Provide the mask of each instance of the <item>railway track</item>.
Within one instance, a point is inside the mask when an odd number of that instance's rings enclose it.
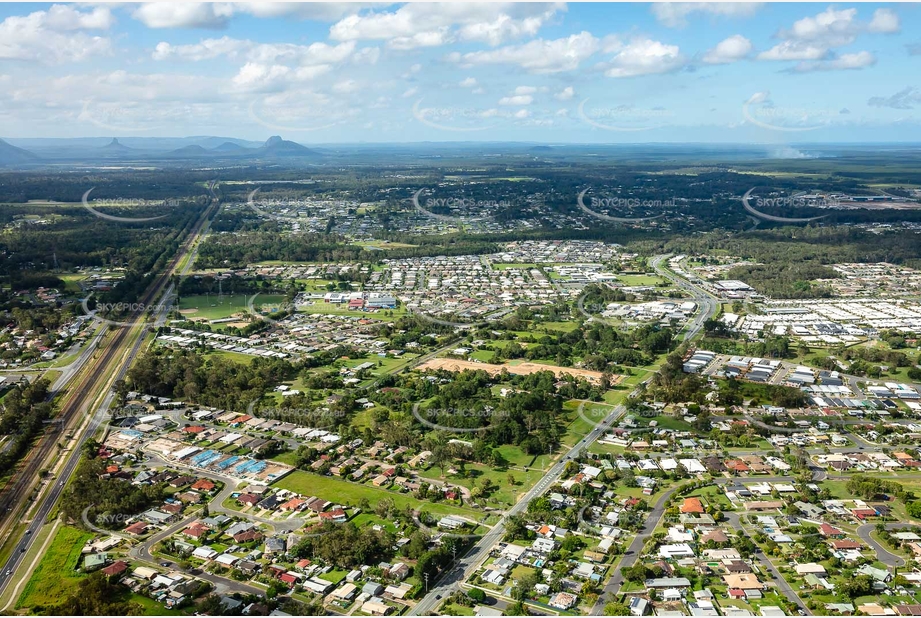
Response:
[[[87,365],[77,375],[78,382],[75,387],[67,389],[66,399],[55,420],[39,439],[38,443],[26,457],[12,479],[0,493],[0,519],[3,535],[7,543],[13,540],[9,534],[29,504],[29,497],[35,492],[39,472],[45,468],[50,468],[59,438],[68,431],[77,429],[98,398],[105,396],[111,382],[123,376],[140,347],[144,334],[151,326],[142,323],[122,328],[102,327],[114,333],[109,341],[103,343],[98,359],[90,359]],[[63,490],[63,486],[76,467],[84,443],[96,432],[99,422],[90,422],[60,475],[61,481],[46,497],[44,504],[36,507],[36,513],[26,531],[26,542],[20,546],[20,551],[14,549],[5,565],[0,590],[5,589],[9,581],[5,575],[18,567],[19,560],[29,546],[34,525],[40,527]],[[202,229],[208,221],[219,202],[213,191],[214,181],[209,187],[213,200],[193,226],[180,248],[163,271],[148,288],[140,302],[141,309],[148,307],[169,288],[170,280],[185,256],[193,247]],[[137,311],[131,317],[135,321],[143,318],[144,311]]]

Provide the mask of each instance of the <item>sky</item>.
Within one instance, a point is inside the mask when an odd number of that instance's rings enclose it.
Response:
[[[274,134],[305,144],[369,142],[520,141],[543,143],[636,143],[657,142],[754,143],[775,145],[779,156],[800,156],[795,143],[921,141],[921,6],[901,4],[749,3],[488,3],[322,3],[181,3],[54,4],[0,3],[0,137],[218,136],[262,140]]]

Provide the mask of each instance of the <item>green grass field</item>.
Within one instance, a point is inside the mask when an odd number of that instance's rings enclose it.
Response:
[[[366,498],[373,505],[385,498],[391,498],[398,509],[403,510],[407,506],[417,509],[422,509],[435,515],[446,515],[455,514],[478,519],[483,515],[480,511],[464,507],[420,501],[409,494],[402,494],[366,485],[346,481],[338,478],[322,476],[297,470],[275,483],[276,486],[306,495],[313,495],[357,507],[362,498]]]
[[[183,314],[190,319],[202,319],[211,320],[228,318],[235,314],[247,312],[247,304],[252,295],[235,294],[237,295],[199,295],[183,297],[179,302],[180,310],[189,312]],[[259,294],[254,301],[254,308],[258,311],[261,305],[276,305],[284,302],[284,296],[278,295],[267,295]]]
[[[658,276],[642,275],[636,275],[618,274],[617,277],[618,281],[624,285],[629,286],[653,286],[661,284],[668,283],[668,281]]]
[[[537,324],[536,329],[543,330],[550,332],[557,332],[568,333],[576,330],[579,326],[577,322],[571,321],[565,322],[545,322]]]
[[[80,273],[72,273],[68,274],[60,274],[56,276],[65,282],[65,292],[77,293],[80,292],[80,288],[79,283],[87,278],[87,275]]]
[[[480,464],[467,464],[466,469],[468,476],[461,479],[458,475],[449,475],[446,480],[451,483],[472,489],[475,484],[480,485],[485,478],[489,478],[497,489],[492,491],[485,503],[488,506],[501,506],[510,507],[518,501],[518,495],[530,489],[542,476],[539,471],[527,472],[517,469],[499,470]],[[508,480],[509,475],[513,476],[515,481],[514,485],[509,485]]]
[[[48,607],[59,602],[74,590],[84,575],[74,568],[81,566],[81,551],[84,545],[93,535],[73,527],[62,526],[57,532],[51,544],[39,563],[25,587],[17,603],[16,608],[32,608],[38,606]]]
[[[255,357],[256,356],[222,350],[220,351],[214,351],[207,353],[212,356],[220,356],[237,363],[246,364],[250,364]]]

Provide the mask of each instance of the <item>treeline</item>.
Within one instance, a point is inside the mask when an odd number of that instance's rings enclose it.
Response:
[[[893,496],[906,503],[913,501],[915,497],[913,492],[905,489],[903,485],[894,481],[863,475],[855,475],[848,480],[846,484],[846,489],[849,494],[855,495],[867,500],[873,500],[882,495],[888,495]]]
[[[651,397],[658,401],[667,403],[690,402],[704,403],[704,397],[706,381],[701,375],[683,372],[683,355],[677,351],[667,356],[659,371],[653,378],[649,384],[648,390]]]
[[[48,399],[48,390],[51,383],[45,378],[40,378],[27,385],[17,384],[3,399],[3,409],[0,415],[0,434],[11,437],[0,456],[0,476],[4,475],[12,470],[23,455],[27,452],[32,441],[42,432],[43,422],[51,416],[53,405]]]
[[[35,306],[17,299],[11,299],[0,304],[4,317],[8,317],[19,330],[33,330],[40,334],[56,331],[75,316],[76,310],[73,304],[57,306]]]
[[[775,298],[797,299],[802,298],[827,298],[834,295],[833,290],[829,287],[811,283],[816,279],[833,279],[840,276],[834,269],[819,264],[790,262],[784,260],[770,264],[740,265],[733,268],[726,273],[727,278],[745,281],[760,293]]]
[[[392,557],[395,538],[393,534],[385,529],[377,531],[366,529],[361,530],[352,523],[338,524],[327,522],[312,527],[304,537],[291,551],[294,558],[316,557],[344,569],[353,569],[365,564],[377,564],[388,561]]]
[[[435,371],[436,381],[417,374],[393,375],[381,378],[378,389],[364,395],[393,412],[382,411],[374,417],[375,429],[390,443],[404,445],[418,444],[421,436],[424,446],[434,454],[430,459],[433,465],[441,467],[455,460],[475,461],[501,467],[506,464],[497,447],[508,444],[517,445],[528,454],[537,455],[557,448],[570,420],[562,408],[563,401],[573,398],[599,399],[604,390],[568,376],[557,378],[549,371],[519,376],[504,373],[494,378],[482,370],[457,372]],[[508,388],[505,397],[499,397],[492,391],[497,382]],[[463,432],[463,437],[470,445],[449,442],[448,437]]]
[[[211,407],[241,411],[279,383],[293,379],[298,375],[299,367],[284,359],[256,357],[248,364],[237,363],[217,355],[206,356],[194,351],[158,347],[143,355],[128,372],[127,382],[132,390],[152,395],[188,401]]]
[[[346,238],[336,234],[316,233],[281,234],[281,227],[269,231],[261,230],[241,233],[210,235],[200,248],[196,262],[197,268],[212,268],[241,267],[252,263],[270,260],[280,260],[290,262],[358,262],[375,264],[384,259],[395,259],[444,255],[459,255],[492,253],[498,250],[498,246],[490,242],[453,236],[407,239],[405,235],[399,236],[400,242],[415,243],[419,246],[395,248],[378,251],[370,251],[359,246],[350,244]]]
[[[778,359],[795,358],[798,354],[808,352],[808,345],[801,343],[795,347],[788,336],[765,334],[763,341],[755,340],[748,340],[746,336],[724,328],[725,324],[719,320],[706,320],[704,325],[705,337],[697,343],[699,349],[707,350],[722,354],[742,355]]]
[[[0,234],[0,254],[4,255],[0,272],[14,281],[29,281],[39,273],[50,271],[68,271],[78,267],[105,267],[149,270],[166,243],[176,240],[178,234],[200,215],[201,209],[209,203],[203,199],[198,201],[181,202],[167,211],[168,216],[160,220],[134,223],[114,222],[97,217],[80,206],[62,205],[51,211],[45,210],[46,223],[41,225],[22,225],[7,229]],[[99,206],[101,212],[127,217],[156,217],[164,214],[164,207],[147,204],[120,209]],[[22,211],[20,206],[4,206],[14,213]]]
[[[717,233],[675,237],[664,243],[664,249],[674,253],[703,254],[723,251],[729,254],[768,264],[778,263],[792,265],[803,263],[826,265],[837,263],[854,262],[866,263],[884,261],[916,268],[921,266],[921,243],[917,243],[917,234],[910,231],[891,230],[875,233],[851,227],[838,227],[818,226],[810,224],[805,226],[759,229],[751,232],[729,236]]]
[[[84,455],[62,498],[61,511],[66,518],[80,526],[87,527],[91,526],[114,529],[122,527],[126,519],[141,512],[162,501],[165,495],[165,485],[134,485],[128,480],[110,478],[105,472],[108,463],[95,455],[99,445],[91,440],[86,444]]]

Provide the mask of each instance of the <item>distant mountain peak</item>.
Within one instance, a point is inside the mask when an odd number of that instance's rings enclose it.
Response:
[[[110,143],[103,147],[103,149],[108,150],[117,150],[121,151],[132,150],[132,149],[120,143],[117,138],[112,138],[112,140]]]
[[[302,145],[295,142],[282,139],[280,136],[271,136],[265,143],[261,149],[261,154],[268,156],[287,157],[315,157],[320,155],[318,153]]]

